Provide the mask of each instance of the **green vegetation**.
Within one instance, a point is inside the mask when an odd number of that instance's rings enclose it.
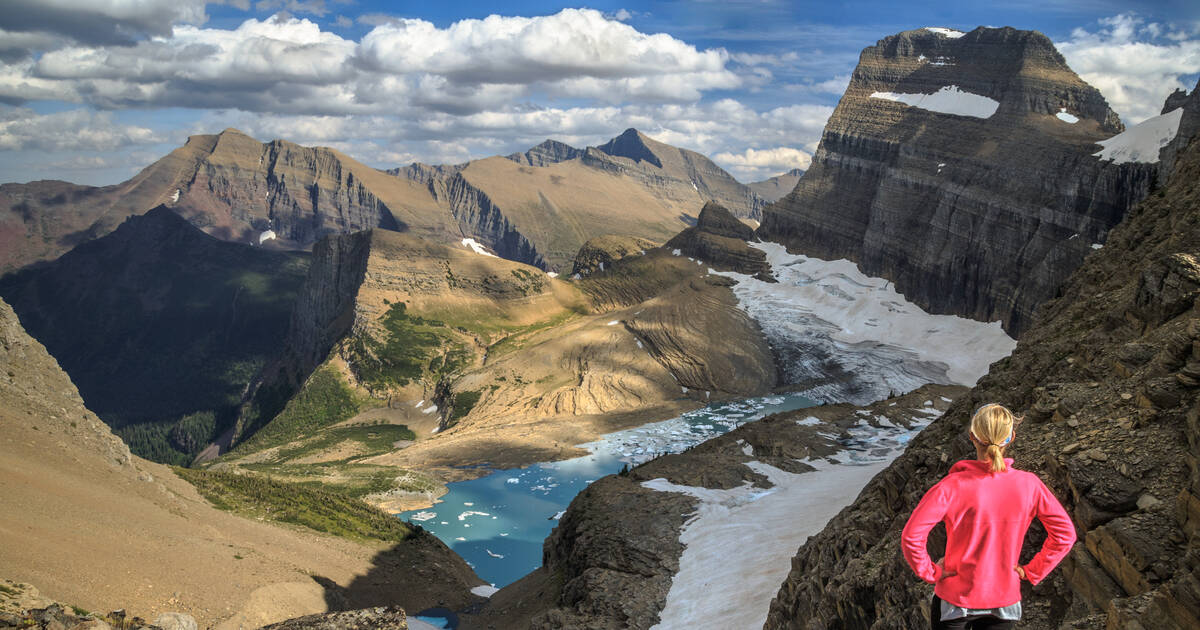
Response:
[[[90,612],[80,607],[72,605],[71,608],[75,615],[79,617],[86,617],[90,615]]]
[[[172,446],[170,442],[170,434],[174,425],[150,422],[150,423],[131,424],[116,428],[113,432],[125,442],[133,453],[149,460],[172,465],[186,466],[194,459],[194,455],[181,452]]]
[[[442,486],[437,480],[420,473],[382,465],[349,463],[340,461],[315,464],[264,463],[242,464],[242,468],[267,475],[273,478],[305,487],[327,490],[353,498],[361,498],[374,494],[397,490],[418,493],[434,493]]]
[[[390,304],[389,310],[377,321],[382,331],[378,333],[363,332],[355,336],[347,347],[348,361],[358,380],[370,389],[385,389],[396,386],[403,386],[421,377],[427,369],[436,373],[447,373],[461,368],[470,357],[466,350],[451,340],[452,334],[444,323],[407,314],[405,302]]]
[[[357,443],[359,447],[354,457],[366,457],[391,451],[395,442],[403,440],[415,440],[415,434],[404,425],[375,425],[365,426],[357,425],[329,429],[299,443],[287,445],[278,452],[277,460],[282,461],[297,459],[326,450],[342,442],[351,441]]]
[[[318,531],[356,540],[374,539],[389,542],[400,542],[414,535],[414,530],[400,520],[357,499],[339,493],[298,484],[278,481],[252,473],[243,474],[176,468],[176,473],[194,485],[201,494],[216,507],[248,517],[294,524]]]
[[[317,369],[297,394],[291,399],[277,416],[234,450],[243,453],[252,452],[288,443],[303,435],[346,420],[358,413],[363,404],[334,368],[326,365]]]
[[[454,394],[452,405],[452,413],[449,419],[451,423],[467,416],[483,395],[481,390],[469,390],[460,392]]]
[[[578,312],[567,310],[549,318],[521,328],[512,329],[511,333],[489,347],[488,352],[489,356],[494,358],[524,347],[534,334],[564,324],[578,316]]]
[[[0,592],[13,596],[18,595],[20,591],[11,588],[3,584],[0,584]]]

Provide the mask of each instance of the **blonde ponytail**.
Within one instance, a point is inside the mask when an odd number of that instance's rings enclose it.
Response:
[[[1007,468],[1004,459],[1004,449],[1012,439],[1014,424],[1019,421],[1008,409],[998,404],[992,403],[980,407],[972,417],[970,432],[974,440],[986,449],[985,453],[986,457],[991,463],[991,472],[1003,472]]]

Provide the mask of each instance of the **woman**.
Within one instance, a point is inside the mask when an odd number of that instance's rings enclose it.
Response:
[[[1013,460],[1004,458],[1005,450],[1015,436],[1013,413],[999,404],[988,404],[975,411],[968,434],[976,449],[976,459],[958,461],[944,478],[926,493],[907,522],[902,535],[903,555],[917,576],[935,585],[931,613],[933,630],[987,629],[1008,630],[1021,618],[1020,579],[1037,584],[1061,561],[1077,539],[1074,526],[1060,503],[1035,474],[1011,468]],[[1017,564],[1026,531],[1035,515],[1042,523],[1048,535],[1040,551],[1023,567]],[[939,522],[945,522],[947,537],[945,560],[932,563],[926,549],[927,534]]]

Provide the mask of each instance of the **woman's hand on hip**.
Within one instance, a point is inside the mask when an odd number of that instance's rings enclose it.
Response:
[[[1017,573],[1020,579],[1028,581],[1028,579],[1024,570],[1021,566],[1015,564],[1014,569]]]
[[[935,564],[938,568],[940,572],[940,576],[937,581],[940,581],[946,578],[956,576],[958,572],[954,571],[947,571],[944,567],[944,559],[939,559]]]

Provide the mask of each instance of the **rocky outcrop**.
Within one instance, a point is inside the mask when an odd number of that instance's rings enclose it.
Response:
[[[522,165],[539,167],[574,159],[582,156],[584,151],[558,141],[549,139],[523,153],[514,153],[505,157]]]
[[[1179,108],[1183,109],[1177,134],[1161,151],[1160,168],[1158,180],[1159,185],[1166,185],[1169,176],[1174,170],[1177,155],[1185,149],[1193,138],[1200,134],[1200,81],[1190,94],[1184,90],[1177,90],[1167,98],[1160,113],[1165,114]]]
[[[767,203],[778,201],[792,191],[805,171],[796,167],[784,173],[764,180],[747,184],[750,189]]]
[[[45,630],[111,630],[115,627],[121,630],[196,630],[197,626],[196,621],[189,615],[178,613],[163,613],[152,624],[139,617],[128,617],[124,610],[113,611],[105,615],[92,614],[77,610],[74,614],[58,603],[44,608],[28,610],[18,614],[0,613],[0,629]]]
[[[990,373],[911,443],[906,452],[869,484],[854,502],[797,551],[790,574],[772,604],[766,628],[903,628],[924,626],[930,588],[912,576],[898,552],[900,531],[918,499],[959,459],[974,455],[963,430],[977,405],[997,400],[1026,415],[1010,451],[1018,467],[1038,473],[1071,513],[1080,540],[1061,567],[1038,587],[1023,586],[1024,628],[1194,628],[1198,626],[1200,534],[1200,460],[1200,261],[1200,143],[1193,142],[1178,158],[1169,185],[1130,211],[1100,250],[1091,254],[1063,287],[1061,296],[1045,304],[1011,356],[993,365]],[[1042,539],[1035,526],[1021,557],[1029,558]],[[929,546],[932,557],[940,556],[945,539],[935,533]]]
[[[648,250],[657,246],[654,242],[634,236],[620,235],[603,235],[588,240],[580,249],[574,260],[571,273],[585,275],[598,271],[603,271],[607,268],[611,268],[614,262],[632,255],[642,255]]]
[[[681,255],[696,258],[722,271],[734,271],[772,281],[770,266],[763,251],[750,247],[746,241],[755,240],[754,230],[736,218],[726,209],[715,202],[710,201],[701,209],[696,226],[686,229],[665,244],[664,249],[678,250]]]
[[[21,317],[27,329],[45,344],[78,386],[88,406],[125,438],[139,455],[161,462],[185,465],[205,445],[231,425],[233,412],[253,372],[264,366],[282,345],[292,306],[308,266],[308,255],[221,241],[207,235],[163,205],[143,215],[130,217],[111,234],[81,245],[56,260],[0,278],[0,293]]]
[[[765,209],[759,235],[804,254],[827,259],[849,258],[869,275],[891,279],[905,296],[932,312],[957,314],[985,321],[1000,320],[1012,335],[1027,329],[1036,306],[1055,295],[1061,283],[1121,219],[1127,209],[1147,194],[1156,176],[1156,164],[1115,164],[1093,157],[1097,142],[1121,131],[1123,126],[1098,91],[1077,78],[1046,36],[1036,32],[982,27],[954,38],[925,28],[892,35],[863,51],[848,88],[826,126],[812,164],[792,193]],[[914,106],[896,101],[934,94]]]
[[[259,630],[405,630],[409,628],[405,611],[397,607],[378,607],[367,609],[310,615],[264,626]]]

